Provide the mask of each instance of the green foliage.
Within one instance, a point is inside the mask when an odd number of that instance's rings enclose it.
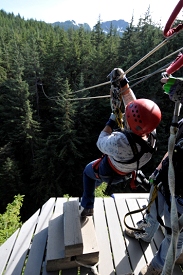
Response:
[[[106,187],[107,189],[107,184],[106,183],[102,183],[100,186],[95,189],[95,197],[106,197],[105,193]]]
[[[21,212],[23,221],[30,216],[52,196],[63,197],[65,193],[70,197],[82,197],[82,172],[87,163],[101,156],[101,152],[97,149],[96,142],[99,134],[109,116],[111,110],[108,97],[92,100],[87,100],[88,97],[93,97],[109,95],[110,85],[105,85],[92,89],[75,93],[75,91],[108,81],[107,76],[114,67],[121,67],[126,70],[160,43],[163,38],[161,26],[152,22],[149,9],[139,20],[138,26],[133,26],[133,19],[121,38],[111,25],[108,36],[102,32],[100,19],[91,32],[85,31],[82,27],[76,30],[70,29],[66,31],[59,27],[33,20],[26,20],[0,10],[0,91],[0,109],[1,117],[0,140],[0,213],[4,212],[7,204],[11,201],[16,194],[24,194],[25,198]],[[168,131],[173,111],[173,104],[163,92],[160,82],[161,75],[156,75],[134,87],[137,98],[143,97],[151,99],[158,103],[162,111],[163,119],[157,130],[158,138],[158,149],[152,161],[145,167],[143,172],[148,176],[164,154],[167,148]],[[128,76],[131,85],[136,78],[133,75],[181,47],[181,32],[162,48],[136,67]],[[161,63],[140,73],[139,78],[156,70],[166,63]],[[96,196],[103,196],[104,185],[96,189]],[[78,98],[86,98],[86,100],[72,100]],[[172,57],[167,60],[167,63],[171,61]]]
[[[24,196],[22,195],[16,195],[15,197],[14,195],[14,200],[13,202],[8,204],[6,208],[6,212],[2,214],[0,214],[0,245],[6,241],[21,225],[22,223],[21,224],[20,210],[23,204],[23,200]]]

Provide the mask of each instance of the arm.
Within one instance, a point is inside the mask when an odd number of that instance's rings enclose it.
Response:
[[[162,167],[162,163],[164,159],[168,156],[168,152],[167,151],[163,158],[159,164],[156,169],[159,171]]]
[[[125,107],[129,102],[130,102],[136,99],[136,96],[135,95],[129,86],[129,84],[126,84],[122,89],[121,87],[122,99]]]
[[[114,68],[109,75],[111,83],[110,96],[111,94],[111,103],[112,113],[110,117],[103,130],[102,130],[110,135],[115,125],[116,116],[115,115],[115,111],[121,107],[121,103],[123,102],[125,107],[130,102],[136,99],[136,98],[133,92],[130,88],[128,82],[128,80],[124,74],[124,72],[123,70],[119,68]]]
[[[121,96],[125,107],[129,102],[130,102],[136,99],[136,98],[133,92],[130,88],[128,83],[126,84],[125,85],[125,86],[120,88],[120,91],[122,95]],[[107,121],[106,125],[102,131],[107,132],[109,134],[111,134],[113,129],[115,125],[115,119],[115,114],[112,113],[110,117],[108,123]],[[114,121],[114,123],[112,123],[112,121],[111,122],[110,124],[110,120]]]
[[[164,159],[168,156],[168,152],[166,152],[166,153],[157,167],[154,171],[149,178],[149,181],[152,185],[155,179],[159,173],[159,171],[160,171],[162,167],[162,163]]]

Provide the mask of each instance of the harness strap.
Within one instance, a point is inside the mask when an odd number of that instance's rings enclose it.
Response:
[[[102,160],[104,156],[102,156],[102,157],[96,160],[92,165],[96,178],[100,179],[99,178],[98,171],[100,163]]]
[[[159,215],[158,210],[158,195],[155,200],[157,212],[157,219],[158,221],[161,225],[162,226],[166,229],[168,235],[171,235],[172,233],[172,229],[169,227],[165,226],[165,225],[162,219]],[[170,209],[171,205],[170,202],[166,201],[169,208],[168,210],[169,210],[170,213]],[[181,215],[178,211],[178,217],[182,216]],[[183,228],[182,230],[179,232],[183,232]]]
[[[153,154],[156,149],[151,146],[148,142],[144,140],[139,136],[129,131],[125,131],[125,129],[123,132],[127,138],[128,141],[131,147],[132,151],[134,155],[132,159],[125,161],[119,161],[115,159],[114,160],[119,163],[126,164],[130,164],[136,162],[137,162],[137,171],[139,166],[139,161],[141,157],[142,157],[144,153],[149,153]],[[137,143],[141,146],[141,150],[140,152],[138,151],[136,143]],[[152,133],[151,134],[152,136]]]
[[[98,173],[99,166],[101,162],[105,155],[102,155],[102,157],[98,159],[94,162],[92,166],[97,178],[99,178]],[[124,175],[123,176],[128,174],[128,173],[120,171],[113,165],[109,157],[106,155],[107,156],[107,160],[110,166],[114,172],[120,175]]]
[[[145,233],[145,230],[143,229],[135,228],[128,226],[126,222],[126,218],[130,215],[132,215],[143,211],[148,207],[144,207],[146,208],[143,208],[129,212],[124,216],[124,221],[125,227],[136,232],[143,233]]]
[[[158,195],[155,200],[156,207],[157,213],[157,219],[161,226],[163,226],[166,230],[168,235],[171,235],[172,233],[172,229],[169,227],[165,226],[165,225],[162,219],[159,214],[158,209]]]
[[[136,189],[135,178],[136,180],[136,171],[133,171],[132,174],[132,178],[130,182],[130,186],[132,190]]]
[[[110,166],[117,174],[122,175],[126,175],[129,174],[118,170],[112,163],[109,157],[107,155],[107,159]]]
[[[146,207],[136,210],[129,212],[124,216],[124,223],[127,228],[136,232],[143,233],[145,233],[145,230],[131,227],[127,225],[126,220],[127,216],[132,215],[137,213],[142,212],[146,210],[147,214],[148,213],[151,205],[156,198],[157,196],[158,186],[156,185],[155,184],[154,189],[152,193],[151,199],[149,203]],[[144,216],[143,212],[142,215]]]

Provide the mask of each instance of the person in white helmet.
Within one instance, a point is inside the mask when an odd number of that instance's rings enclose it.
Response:
[[[104,128],[99,135],[97,142],[97,146],[104,156],[89,163],[85,168],[83,174],[83,194],[81,202],[81,206],[85,209],[81,212],[81,217],[92,216],[94,211],[94,198],[95,187],[100,185],[103,181],[109,184],[116,184],[120,182],[125,182],[135,174],[134,171],[136,171],[142,167],[150,160],[155,149],[156,139],[156,128],[159,124],[161,120],[161,112],[157,104],[151,100],[147,99],[137,99],[129,86],[128,81],[122,69],[118,68],[114,68],[110,74],[111,86],[111,96],[116,89],[120,91],[121,101],[123,101],[125,108],[125,115],[126,125],[125,130],[118,131],[114,131],[116,123],[116,107],[115,105],[116,101],[112,97],[113,111],[110,117]]]

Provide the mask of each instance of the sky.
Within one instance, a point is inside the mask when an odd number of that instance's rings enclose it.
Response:
[[[149,6],[153,22],[159,23],[161,19],[161,25],[164,26],[169,18],[172,12],[179,1],[179,0],[166,1],[162,0],[129,0],[125,1],[103,0],[0,0],[0,8],[8,13],[14,13],[14,15],[20,14],[19,15],[26,20],[29,19],[34,19],[38,21],[45,21],[46,23],[63,22],[67,20],[73,20],[77,23],[88,23],[91,28],[95,25],[99,19],[103,22],[107,21],[116,20],[122,19],[128,22],[130,22],[133,14],[134,20],[134,24],[137,24],[139,18],[144,15]],[[182,9],[178,16],[178,19],[183,19]]]

